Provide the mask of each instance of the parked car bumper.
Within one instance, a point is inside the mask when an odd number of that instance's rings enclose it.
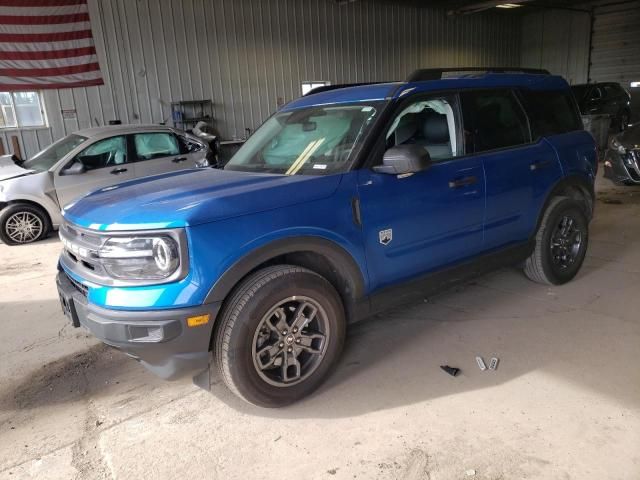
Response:
[[[76,285],[62,269],[57,276],[57,284],[63,310],[75,326],[83,326],[104,343],[121,350],[142,363],[145,367],[155,374],[165,379],[171,380],[189,375],[194,376],[208,369],[209,363],[209,349],[214,320],[220,308],[220,303],[205,304],[201,306],[167,310],[127,311],[100,308],[88,301],[80,285]],[[208,322],[198,326],[188,327],[187,318],[198,317],[209,314]]]
[[[621,154],[614,150],[608,149],[605,154],[604,171],[604,177],[609,179],[618,184],[632,184],[630,183],[640,184],[640,151],[629,151],[625,154]]]

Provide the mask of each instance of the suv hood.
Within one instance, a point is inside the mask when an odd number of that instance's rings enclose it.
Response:
[[[196,169],[149,177],[98,190],[66,206],[63,212],[65,218],[79,226],[96,230],[114,231],[167,228],[191,226],[325,198],[336,190],[342,175],[314,176],[292,176],[250,173],[208,169]]]
[[[29,170],[22,168],[15,164],[13,160],[11,155],[4,155],[0,157],[0,181],[9,179],[33,173],[33,170]]]

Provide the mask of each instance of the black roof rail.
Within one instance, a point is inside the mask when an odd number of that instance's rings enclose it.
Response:
[[[390,82],[363,82],[361,83],[337,84],[320,86],[315,88],[311,90],[302,96],[307,96],[313,94],[334,90],[345,88],[360,86],[367,85],[372,85],[386,83]]]
[[[514,67],[455,67],[451,68],[436,68],[420,69],[416,70],[410,74],[406,81],[409,82],[433,80],[440,80],[445,72],[475,72],[498,73],[520,73],[529,74],[550,75],[550,71],[543,69],[526,68]]]

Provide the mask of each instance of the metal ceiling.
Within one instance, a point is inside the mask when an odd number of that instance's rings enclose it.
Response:
[[[430,8],[439,8],[446,9],[450,15],[464,15],[477,13],[488,10],[494,10],[506,12],[514,14],[529,13],[534,9],[545,9],[552,8],[561,9],[582,10],[586,11],[590,10],[590,3],[583,0],[331,0],[339,4],[347,4],[357,2],[370,2],[392,4],[399,4],[407,6]],[[497,5],[503,5],[506,4],[522,5],[514,8],[496,8]]]

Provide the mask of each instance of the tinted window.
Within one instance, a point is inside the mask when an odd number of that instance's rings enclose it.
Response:
[[[427,150],[434,161],[448,159],[456,156],[458,151],[456,134],[455,97],[451,96],[439,96],[419,99],[403,108],[395,118],[386,134],[387,148],[399,145],[414,144],[420,145]]]
[[[573,93],[577,101],[579,102],[584,99],[584,98],[587,94],[590,87],[587,85],[575,85],[571,87]]]
[[[606,94],[607,97],[614,97],[622,95],[624,92],[619,84],[611,83],[613,84],[608,84],[604,87]]]
[[[145,133],[134,135],[134,143],[138,159],[143,160],[148,160],[156,158],[179,155],[180,149],[176,137],[170,133]]]
[[[581,120],[577,113],[574,101],[568,92],[560,91],[541,91],[523,90],[522,94],[527,111],[530,119],[532,132],[534,138],[570,132],[584,129]]]
[[[465,92],[461,93],[462,108],[464,121],[465,149],[467,153],[474,153],[515,146],[530,142],[530,136],[526,118],[523,111],[513,93],[507,90],[493,91]]]
[[[105,167],[114,166],[126,163],[127,159],[127,154],[126,141],[124,136],[119,136],[101,140],[91,145],[76,156],[75,160],[81,162],[87,170],[91,170]]]

